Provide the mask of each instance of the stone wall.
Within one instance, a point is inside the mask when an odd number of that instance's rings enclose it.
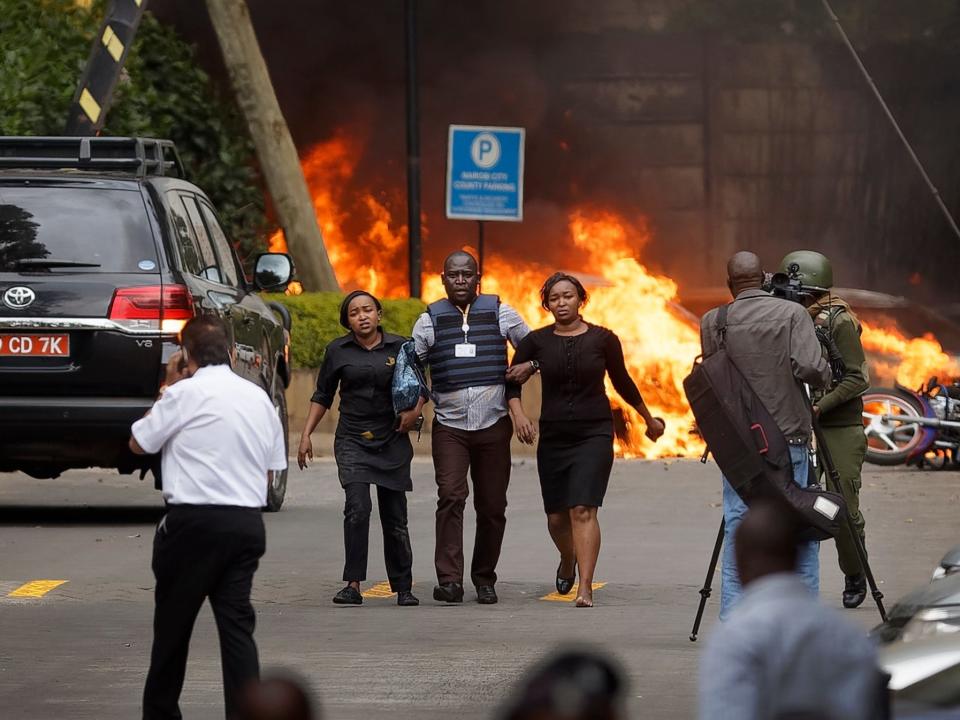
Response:
[[[620,207],[648,214],[655,232],[643,258],[687,285],[722,285],[725,259],[738,248],[755,250],[770,268],[789,250],[804,247],[822,250],[835,261],[838,284],[917,295],[917,278],[932,278],[932,290],[949,288],[952,282],[938,257],[960,262],[960,250],[939,216],[936,206],[844,48],[834,43],[817,45],[788,41],[735,44],[711,36],[650,33],[658,15],[655,8],[624,28],[613,24],[630,3],[613,3],[607,17],[593,18],[586,28],[571,32],[563,56],[545,60],[563,88],[560,96],[607,170],[605,178]],[[949,204],[956,195],[955,168],[939,157],[934,143],[923,152],[924,127],[937,108],[898,103],[895,83],[888,96],[940,183]],[[888,53],[884,77],[894,73]]]

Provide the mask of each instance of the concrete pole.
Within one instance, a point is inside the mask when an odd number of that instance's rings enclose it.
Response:
[[[405,0],[406,110],[407,154],[408,253],[410,298],[420,298],[422,293],[421,282],[422,260],[420,201],[421,186],[420,181],[420,137],[417,28],[418,16],[417,0]]]
[[[336,291],[340,289],[328,257],[309,193],[289,130],[281,111],[253,28],[245,0],[207,0],[207,8],[220,45],[237,100],[245,116],[271,196],[291,254],[297,260],[298,276],[306,291]]]

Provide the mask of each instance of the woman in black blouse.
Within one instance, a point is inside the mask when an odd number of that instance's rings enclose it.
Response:
[[[414,428],[419,412],[419,406],[400,415],[399,425],[392,405],[391,386],[397,354],[406,339],[383,331],[379,325],[382,313],[381,303],[369,293],[357,290],[346,297],[340,307],[340,323],[350,331],[327,346],[298,451],[298,464],[302,470],[313,457],[311,434],[332,403],[339,384],[340,396],[340,414],[335,436],[334,449],[340,480],[346,495],[344,518],[345,565],[343,579],[348,583],[332,600],[338,604],[361,604],[360,583],[366,579],[370,514],[372,509],[370,485],[376,485],[388,578],[401,606],[419,605],[419,600],[412,594],[412,553],[407,524],[407,506],[405,492],[412,490],[410,469],[413,451],[407,432]]]
[[[579,313],[588,298],[581,282],[568,274],[556,273],[544,283],[541,293],[542,306],[553,314],[556,323],[531,332],[518,346],[513,362],[514,366],[530,362],[540,369],[542,380],[542,407],[540,421],[540,440],[537,452],[538,469],[549,532],[561,556],[556,579],[556,590],[563,595],[571,591],[579,568],[578,607],[593,607],[592,582],[600,547],[600,531],[597,512],[603,501],[614,459],[612,415],[603,380],[608,372],[617,393],[645,419],[647,437],[655,442],[664,432],[664,421],[651,416],[636,385],[626,370],[621,343],[612,331],[585,322]],[[511,386],[511,394],[519,393],[518,386]],[[532,442],[531,437],[520,437],[521,441]]]

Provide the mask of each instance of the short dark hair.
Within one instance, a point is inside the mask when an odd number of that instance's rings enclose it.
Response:
[[[612,659],[601,653],[587,648],[571,648],[558,651],[528,670],[516,686],[512,695],[502,707],[499,717],[503,720],[534,720],[539,718],[564,717],[570,720],[615,720],[622,715],[622,705],[627,689],[627,681],[622,671]]]
[[[287,718],[291,720],[320,720],[321,716],[319,704],[314,702],[312,692],[308,683],[299,675],[286,671],[275,672],[270,673],[261,680],[251,680],[245,687],[239,703],[238,716],[239,720],[265,720],[269,718]]]
[[[581,303],[586,303],[588,298],[588,294],[582,283],[575,277],[569,274],[561,272],[556,272],[546,279],[540,291],[541,302],[543,309],[549,309],[548,305],[549,295],[554,286],[559,282],[563,281],[567,281],[574,285]]]
[[[348,294],[341,303],[339,310],[339,322],[345,329],[350,329],[349,322],[349,306],[352,301],[358,297],[365,296],[371,298],[378,312],[382,312],[382,305],[379,299],[370,293],[363,290],[355,290]]]
[[[479,264],[476,258],[468,251],[460,249],[452,252],[445,258],[443,266],[445,271],[447,265],[451,260],[458,259],[465,259],[471,263],[479,274]]]
[[[230,364],[230,353],[231,343],[229,331],[224,323],[219,318],[205,317],[197,317],[188,321],[181,332],[181,344],[189,357],[199,368],[211,365]]]
[[[734,536],[735,551],[738,568],[761,567],[767,571],[771,568],[781,568],[787,570],[796,567],[799,540],[802,528],[797,511],[783,498],[776,496],[755,499],[737,526]]]

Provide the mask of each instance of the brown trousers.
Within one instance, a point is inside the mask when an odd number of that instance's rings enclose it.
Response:
[[[474,490],[474,505],[477,517],[475,543],[471,569],[471,580],[475,586],[494,585],[497,578],[495,570],[499,557],[506,523],[505,512],[507,504],[506,494],[511,470],[510,442],[513,430],[511,420],[506,415],[490,427],[475,431],[460,430],[433,422],[432,447],[438,491],[435,562],[438,580],[441,584],[453,582],[462,583],[464,572],[463,543],[463,515],[469,491],[467,473],[469,468]]]

